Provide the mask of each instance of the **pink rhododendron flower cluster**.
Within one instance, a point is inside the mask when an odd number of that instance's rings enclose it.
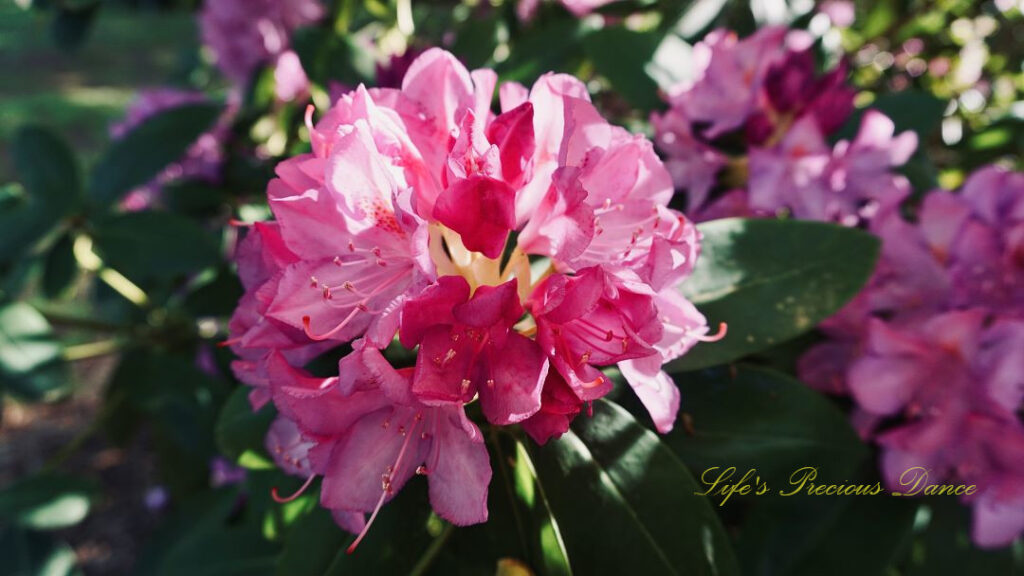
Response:
[[[268,64],[273,65],[276,95],[281,101],[291,101],[303,95],[308,89],[309,81],[296,53],[291,50],[291,34],[297,28],[315,23],[325,15],[319,0],[206,0],[199,16],[199,22],[203,43],[212,51],[216,65],[230,80],[240,87],[246,86],[257,69]]]
[[[582,17],[604,6],[622,0],[559,0],[563,7],[577,17]],[[527,21],[532,20],[542,0],[519,0],[516,8],[517,16],[520,20]]]
[[[853,108],[853,89],[844,82],[847,71],[845,61],[823,75],[817,74],[808,34],[770,26],[742,40],[726,30],[714,31],[694,47],[695,77],[668,90],[669,111],[652,117],[657,143],[667,157],[666,164],[677,187],[687,192],[689,210],[697,221],[729,216],[772,216],[783,210],[798,218],[832,221],[854,225],[901,201],[911,190],[906,179],[892,173],[892,168],[904,164],[917,146],[915,133],[895,134],[892,121],[874,110],[864,114],[856,138],[830,145],[826,139],[845,123]],[[737,137],[744,146],[740,154],[726,153],[725,148],[734,149]],[[712,199],[709,195],[720,183],[723,190]]]
[[[415,474],[426,475],[433,509],[458,526],[486,521],[490,464],[480,429],[465,416],[465,405],[476,402],[491,426],[519,425],[539,443],[564,433],[584,405],[607,394],[613,385],[600,369],[617,365],[663,432],[671,429],[679,406],[678,390],[660,367],[709,337],[706,320],[677,290],[691,271],[699,251],[698,235],[690,220],[666,206],[673,194],[671,179],[648,141],[606,122],[591,103],[585,85],[568,75],[547,74],[530,87],[507,83],[498,90],[501,113],[491,112],[497,77],[492,70],[467,71],[451,54],[432,48],[413,61],[399,88],[357,89],[342,96],[315,126],[308,115],[312,152],[281,162],[267,192],[276,221],[254,223],[237,252],[239,273],[246,291],[231,321],[229,343],[239,357],[232,368],[251,387],[254,407],[272,401],[281,415],[267,436],[268,447],[284,470],[311,479],[322,475],[321,502],[347,530],[364,533],[377,511]],[[314,377],[302,367],[323,351],[348,344],[352,350],[340,360],[336,377]],[[417,352],[414,366],[392,367],[381,350],[397,345]]]
[[[889,488],[906,491],[899,478],[909,467],[920,466],[930,470],[929,483],[952,481],[977,485],[977,492],[963,499],[974,507],[973,540],[983,546],[1004,546],[1024,531],[1024,427],[1018,414],[1024,405],[1024,175],[989,166],[971,175],[960,192],[936,191],[925,196],[915,223],[905,221],[896,210],[878,216],[871,227],[883,240],[881,260],[871,283],[852,303],[821,327],[830,339],[812,349],[800,360],[800,378],[823,391],[851,394],[859,407],[855,420],[863,435],[874,438],[883,449],[882,470]]]
[[[201,135],[180,160],[169,166],[151,182],[130,192],[122,202],[122,208],[131,211],[145,210],[159,200],[160,191],[163,186],[173,181],[190,179],[214,182],[219,181],[223,158],[222,146],[227,134],[227,122],[221,122],[210,131]],[[207,96],[200,92],[171,88],[159,88],[140,91],[133,102],[128,106],[124,118],[110,127],[110,134],[115,140],[122,138],[152,116],[180,106],[208,102]]]

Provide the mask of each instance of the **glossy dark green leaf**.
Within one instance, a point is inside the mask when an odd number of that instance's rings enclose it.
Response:
[[[46,474],[23,479],[0,491],[0,518],[25,528],[41,530],[50,530],[64,528],[77,524],[83,520],[88,513],[96,490],[95,485],[91,482],[75,477]]]
[[[455,528],[433,516],[426,495],[426,487],[423,479],[414,477],[395,498],[383,507],[368,534],[353,553],[349,554],[346,549],[355,537],[348,536],[343,547],[338,550],[324,576],[347,576],[353,574],[409,574],[416,570],[426,571],[439,546],[443,546]]]
[[[166,167],[181,158],[192,144],[205,132],[211,128],[221,112],[222,106],[210,103],[198,103],[185,105],[168,110],[150,118],[110,146],[93,169],[89,187],[89,198],[99,206],[107,206],[116,202],[133,188],[143,185],[155,177]]]
[[[268,429],[276,414],[272,404],[265,405],[258,411],[253,411],[248,399],[251,388],[244,386],[239,386],[234,390],[222,409],[218,418],[215,431],[218,447],[223,454],[235,462],[248,453],[253,457],[266,459],[264,440]]]
[[[917,499],[894,497],[883,492],[874,496],[809,496],[803,493],[789,497],[773,496],[754,497],[755,507],[744,527],[737,548],[746,576],[880,576],[891,574],[889,570],[909,542],[918,503]],[[818,482],[825,484],[860,484],[873,485],[879,481],[876,475],[860,478],[819,477]],[[791,490],[789,485],[777,487]]]
[[[520,459],[516,452],[515,444],[510,436],[491,434],[488,443],[488,450],[493,474],[488,493],[488,519],[486,523],[463,527],[455,527],[425,574],[437,576],[487,574],[495,573],[496,566],[503,560],[529,566],[537,576],[544,576],[565,573],[548,570],[546,564],[538,561],[535,544],[539,544],[539,526],[532,521],[529,510],[520,504],[512,484],[511,461],[516,461],[516,468]]]
[[[653,31],[641,32],[630,30],[624,27],[608,27],[588,34],[584,37],[583,48],[597,71],[610,81],[614,90],[620,94],[634,107],[642,111],[648,111],[660,105],[657,83],[646,73],[646,66],[652,59],[661,39],[661,35]]]
[[[44,294],[49,298],[54,299],[59,297],[74,279],[78,268],[73,249],[73,242],[70,234],[64,234],[50,249],[45,259],[42,282]]]
[[[0,528],[0,565],[4,574],[8,576],[69,576],[81,574],[76,565],[77,560],[74,551],[65,543],[56,539],[48,534],[28,531],[8,526]]]
[[[579,574],[637,574],[738,575],[738,566],[723,528],[709,500],[695,494],[699,486],[681,461],[655,434],[637,423],[626,410],[608,401],[594,402],[592,417],[579,416],[570,432],[540,448],[531,448],[531,457],[566,548],[573,572]]]
[[[28,126],[20,129],[15,135],[11,144],[11,161],[21,187],[5,187],[0,205],[0,262],[23,256],[26,249],[43,237],[67,214],[76,207],[81,190],[77,165],[70,150],[64,141],[48,129],[36,126]]]
[[[667,369],[672,372],[691,370],[725,363],[773,346],[808,331],[836,311],[857,293],[871,275],[878,253],[879,240],[866,232],[821,222],[788,220],[731,218],[703,223],[697,227],[703,233],[702,252],[693,274],[683,285],[683,293],[703,312],[712,328],[727,322],[729,334],[721,341],[698,345],[682,358],[669,364]]]
[[[536,469],[528,450],[522,442],[516,441],[513,446],[511,470],[504,461],[501,472],[510,476],[509,481],[514,492],[513,496],[524,511],[522,517],[529,556],[531,566],[542,576],[571,576],[573,572],[564,541],[552,513],[552,509],[543,485],[538,479]]]
[[[829,400],[797,380],[773,370],[740,365],[733,369],[721,368],[686,373],[676,376],[682,399],[680,419],[673,431],[662,438],[699,477],[708,468],[718,467],[720,471],[734,466],[737,470],[736,481],[750,469],[769,483],[786,482],[792,471],[807,465],[817,466],[825,473],[844,479],[867,457],[868,451],[848,422],[848,417]]]
[[[98,223],[94,236],[95,248],[105,263],[139,284],[153,279],[164,280],[198,272],[203,269],[217,264],[220,258],[219,249],[209,233],[192,219],[167,212],[153,212],[129,213],[111,216]]]
[[[277,575],[282,576],[290,576],[294,574],[320,575],[325,573],[340,550],[349,543],[350,536],[336,525],[329,511],[320,506],[317,498],[310,511],[299,517],[285,534],[283,551],[277,563]]]

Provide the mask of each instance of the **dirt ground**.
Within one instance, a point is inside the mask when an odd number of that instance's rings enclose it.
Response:
[[[99,434],[91,434],[57,466],[56,471],[93,479],[100,486],[101,492],[86,520],[79,525],[56,533],[73,547],[83,572],[88,575],[118,576],[130,573],[138,552],[158,521],[160,512],[147,508],[146,495],[154,489],[155,467],[141,437],[125,450],[113,447]],[[75,380],[83,385],[72,397],[54,404],[19,404],[9,400],[4,403],[2,423],[0,427],[0,488],[40,470],[72,443],[89,432],[100,404],[102,384],[107,381],[117,361],[113,357],[78,363],[75,367]]]

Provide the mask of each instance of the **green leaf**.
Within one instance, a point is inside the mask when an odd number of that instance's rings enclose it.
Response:
[[[924,508],[927,525],[915,542],[909,565],[903,573],[907,576],[959,576],[965,574],[1024,575],[1024,557],[1015,559],[1013,547],[990,550],[980,549],[973,545],[970,538],[971,509],[955,498],[935,497],[927,500]]]
[[[294,574],[313,575],[320,575],[325,573],[340,549],[346,546],[351,537],[337,526],[328,510],[319,506],[318,498],[312,510],[298,519],[286,533],[283,552],[277,562],[277,574],[281,576],[290,576]]]
[[[425,483],[414,478],[396,497],[382,508],[371,529],[355,551],[350,554],[345,550],[353,538],[346,539],[345,546],[339,550],[324,576],[345,576],[355,574],[408,574],[429,560],[435,548],[444,544],[453,529],[432,514],[426,495]]]
[[[151,117],[120,139],[112,144],[94,167],[89,187],[89,197],[101,208],[115,203],[132,189],[147,183],[159,174],[164,168],[183,157],[187,150],[200,136],[211,128],[222,110],[222,106],[210,102],[179,106]]]
[[[571,576],[573,572],[559,527],[552,514],[552,510],[543,486],[538,479],[536,469],[527,449],[523,443],[516,441],[515,446],[515,457],[511,472],[516,498],[526,510],[529,528],[526,537],[530,539],[528,546],[531,556],[532,564],[543,576]]]
[[[608,401],[598,401],[593,404],[593,416],[577,418],[573,430],[542,447],[530,450],[539,481],[547,497],[574,572],[580,574],[640,574],[735,575],[740,573],[724,530],[708,498],[696,495],[698,485],[685,466],[655,434],[637,423],[626,410]]]
[[[350,85],[362,83],[373,85],[376,73],[376,65],[371,53],[356,44],[355,38],[348,35],[337,35],[331,30],[320,28],[304,28],[296,31],[293,37],[294,49],[310,79],[323,86],[327,86],[331,80]]]
[[[52,24],[52,33],[55,43],[64,50],[71,50],[80,47],[88,37],[93,25],[101,3],[97,1],[84,4],[59,7]]]
[[[67,214],[76,207],[81,190],[77,165],[70,150],[64,141],[48,129],[36,126],[22,127],[15,135],[11,145],[12,162],[21,187],[6,187],[0,205],[0,262],[23,256],[26,249],[43,237]]]
[[[584,51],[593,63],[596,70],[610,81],[614,89],[620,94],[634,107],[642,111],[649,111],[659,106],[658,87],[654,80],[646,73],[646,66],[652,60],[661,39],[655,32],[638,32],[622,27],[608,27],[586,34],[583,43]]]
[[[48,321],[33,307],[20,301],[0,307],[0,374],[10,376],[23,376],[59,358],[61,348]]]
[[[676,378],[682,398],[681,421],[663,440],[699,475],[713,466],[723,470],[731,466],[737,468],[736,481],[750,469],[770,484],[785,482],[794,470],[807,465],[818,466],[824,474],[845,478],[867,458],[868,451],[848,422],[847,416],[828,399],[793,378],[771,370],[740,365],[733,370],[723,368],[687,373]]]
[[[27,531],[11,527],[0,527],[0,558],[2,558],[4,575],[13,576],[70,576],[82,573],[76,567],[76,557],[74,551],[65,543],[47,534]]]
[[[685,356],[667,365],[669,372],[687,371],[727,363],[778,344],[810,330],[840,308],[860,290],[872,273],[879,249],[879,240],[866,232],[821,222],[787,220],[730,218],[703,223],[697,227],[703,235],[702,252],[693,274],[683,285],[683,292],[705,316],[712,327],[727,322],[729,334],[721,341],[698,345]]]
[[[207,231],[192,219],[167,212],[150,211],[121,214],[109,217],[97,223],[93,239],[98,253],[105,263],[135,282],[143,283],[150,280],[168,280],[178,276],[196,273],[219,262],[220,254],[218,247]]]
[[[64,234],[51,248],[45,259],[42,282],[43,292],[48,298],[55,299],[59,297],[74,279],[78,269],[73,250],[73,242],[70,234]]]
[[[77,524],[85,518],[89,511],[96,489],[95,484],[79,478],[46,474],[24,479],[0,491],[0,517],[21,527],[40,530],[50,530],[64,528]]]
[[[249,451],[265,456],[264,440],[268,429],[276,414],[271,403],[254,412],[248,400],[248,395],[251,389],[245,386],[239,386],[231,394],[220,413],[215,430],[218,447],[223,454],[236,462]]]
[[[891,574],[888,570],[908,543],[918,503],[917,499],[894,497],[884,492],[874,496],[810,496],[803,494],[787,497],[776,496],[755,498],[755,507],[743,529],[737,547],[746,576],[879,576]],[[878,480],[876,475],[858,479],[819,477],[818,482],[825,484],[861,484],[874,485]]]
[[[939,99],[930,93],[912,89],[893,93],[880,94],[868,108],[857,110],[846,123],[837,136],[848,139],[855,137],[865,112],[872,109],[881,112],[893,121],[897,133],[909,130],[917,133],[921,142],[926,141],[940,127],[948,101]]]

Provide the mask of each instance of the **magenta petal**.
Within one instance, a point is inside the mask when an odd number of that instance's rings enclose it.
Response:
[[[417,435],[409,433],[414,415],[413,410],[404,408],[378,410],[357,421],[335,447],[325,472],[321,490],[321,502],[326,508],[369,512],[375,508],[382,494],[382,479],[386,474],[389,478],[387,501],[391,499],[414,474],[416,467],[423,461],[422,442]]]
[[[292,367],[278,354],[273,354],[268,362],[268,371],[271,382],[274,402],[280,413],[295,421],[303,431],[325,436],[333,436],[343,433],[356,421],[366,414],[387,406],[391,403],[378,390],[358,392],[346,397],[338,390],[336,378],[320,379]]]
[[[429,498],[432,506],[439,516],[457,526],[462,526],[484,522],[488,519],[487,501],[488,487],[492,473],[488,454],[481,435],[471,423],[472,431],[467,432],[458,414],[453,410],[438,411],[437,417],[439,421],[434,429],[434,448],[437,452],[437,464],[432,466],[428,461]]]
[[[433,215],[440,222],[460,234],[463,244],[470,250],[480,252],[490,258],[500,257],[505,245],[508,234],[515,226],[515,190],[506,183],[485,176],[475,175],[454,183],[439,196],[435,205]]]
[[[527,164],[534,154],[536,144],[534,139],[533,116],[533,105],[528,101],[498,116],[487,128],[487,139],[499,148],[503,179],[513,185],[520,182]]]
[[[453,309],[453,315],[456,321],[462,324],[479,328],[487,328],[498,325],[502,327],[509,326],[518,320],[523,315],[523,309],[519,301],[517,285],[517,279],[513,279],[498,286],[479,286],[470,301],[455,305]]]
[[[448,403],[463,403],[471,401],[474,393],[471,385],[474,375],[472,371],[475,354],[472,348],[474,344],[460,332],[453,332],[449,326],[439,325],[425,332],[419,349],[412,387],[412,393],[422,402],[429,405]]]
[[[265,446],[277,465],[288,474],[301,477],[307,477],[313,472],[308,459],[308,454],[314,443],[308,441],[302,437],[301,432],[295,422],[285,417],[279,416],[274,421],[268,430],[265,442]]]
[[[352,512],[340,509],[331,511],[332,517],[336,524],[347,532],[354,534],[359,534],[365,528],[366,522],[366,517],[364,513],[358,512]]]
[[[501,350],[491,356],[488,368],[485,372],[486,381],[478,384],[482,409],[489,422],[496,425],[506,425],[520,422],[531,416],[539,410],[541,405],[541,392],[549,367],[546,357],[540,347],[533,341],[514,332],[509,333]]]
[[[417,297],[409,300],[403,308],[401,317],[400,340],[404,347],[411,349],[421,342],[426,331],[439,324],[454,324],[455,320],[451,312],[455,306],[468,300],[470,293],[470,286],[462,276],[444,276],[437,279],[437,283],[428,287]]]
[[[648,357],[624,361],[618,364],[623,375],[650,414],[658,431],[663,434],[671,432],[679,409],[680,393],[677,387],[668,374],[661,370],[662,360],[661,354]]]
[[[1024,530],[1024,490],[1017,489],[1017,494],[1010,498],[1001,499],[992,491],[987,491],[974,503],[973,510],[972,539],[977,545],[986,548],[994,548],[1010,545]]]

